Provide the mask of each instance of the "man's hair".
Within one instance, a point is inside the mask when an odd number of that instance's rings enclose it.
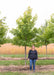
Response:
[[[32,46],[35,46],[35,44],[32,44]]]

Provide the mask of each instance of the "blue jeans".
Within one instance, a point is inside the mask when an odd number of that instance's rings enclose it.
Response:
[[[35,60],[30,59],[30,70],[32,70],[32,63],[33,65],[33,70],[35,70],[35,66],[36,60],[34,59]]]

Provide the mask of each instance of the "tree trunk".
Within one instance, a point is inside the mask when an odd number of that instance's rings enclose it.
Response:
[[[26,64],[26,45],[25,47],[25,66]]]
[[[46,46],[46,58],[47,56],[47,44]]]
[[[1,44],[0,46],[1,48]]]

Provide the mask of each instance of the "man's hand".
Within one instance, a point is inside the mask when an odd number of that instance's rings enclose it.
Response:
[[[39,59],[35,60],[38,61],[38,60]]]
[[[29,62],[29,59],[28,60]]]

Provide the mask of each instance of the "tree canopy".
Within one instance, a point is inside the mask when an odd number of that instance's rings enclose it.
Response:
[[[5,21],[6,17],[2,17],[4,18],[0,19],[0,45],[6,42],[6,38],[7,30],[8,29],[6,24]]]
[[[20,16],[16,21],[17,25],[16,29],[12,29],[11,33],[14,35],[13,42],[13,44],[25,46],[31,46],[32,42],[32,41],[36,35],[37,31],[37,28],[35,27],[34,26],[36,22],[37,18],[37,13],[33,18],[32,14],[32,10],[29,6],[27,9],[23,14],[23,16]]]

